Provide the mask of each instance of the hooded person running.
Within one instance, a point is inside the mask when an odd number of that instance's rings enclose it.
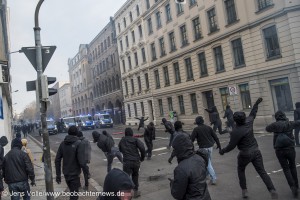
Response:
[[[144,132],[144,140],[147,147],[146,154],[148,160],[150,160],[152,155],[153,145],[153,140],[155,140],[155,129],[154,124],[155,123],[151,122],[147,125],[147,127]]]
[[[173,124],[169,121],[168,121],[164,118],[162,118],[162,122],[165,127],[165,132],[168,132],[170,135],[169,145],[167,147],[169,150],[170,148],[171,147],[174,136],[175,130]]]
[[[220,118],[219,113],[216,106],[214,106],[210,109],[205,109],[209,114],[210,112],[211,125],[213,125],[213,130],[215,133],[218,128],[219,134],[223,134],[227,132],[226,131],[222,131],[222,122]]]
[[[91,148],[90,141],[84,137],[83,138],[83,133],[80,131],[78,131],[77,137],[78,137],[81,142],[81,143],[84,147],[84,152],[83,152],[86,164],[84,169],[83,167],[82,169],[83,173],[85,182],[85,185],[84,190],[88,190],[89,185],[88,180],[90,177],[89,169],[88,164],[90,163],[91,157]]]
[[[226,108],[224,115],[223,119],[224,117],[224,119],[227,118],[227,127],[232,129],[234,125],[233,112],[230,107],[230,105],[227,105]]]
[[[144,116],[140,117],[142,118],[138,118],[136,117],[134,118],[139,120],[138,132],[140,128],[144,128],[145,129],[144,125],[145,127],[144,122],[148,120],[148,116],[145,120]]]

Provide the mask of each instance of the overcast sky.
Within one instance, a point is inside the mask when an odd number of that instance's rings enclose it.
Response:
[[[39,22],[41,29],[41,40],[43,46],[56,45],[57,48],[44,73],[48,76],[56,76],[58,81],[69,81],[67,58],[73,58],[78,51],[80,44],[88,44],[101,30],[109,21],[109,17],[114,15],[127,0],[45,0],[40,10]],[[22,47],[34,46],[34,34],[33,30],[34,24],[34,13],[38,0],[8,0],[8,5],[10,13],[10,32],[11,52],[19,50]],[[18,113],[22,112],[25,107],[31,102],[35,100],[35,92],[26,92],[26,81],[36,80],[36,71],[23,53],[15,53],[11,55],[12,66],[11,70],[12,82],[12,89],[20,91],[13,93],[13,104],[16,103],[12,108]]]

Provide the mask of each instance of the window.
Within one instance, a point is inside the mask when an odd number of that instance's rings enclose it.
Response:
[[[216,15],[215,8],[213,8],[208,11],[207,12],[209,25],[210,33],[212,33],[218,30],[217,21]]]
[[[126,72],[125,60],[122,60],[123,70],[123,72]]]
[[[259,0],[257,1],[258,7],[259,8],[257,9],[262,10],[272,5],[273,5],[272,2],[272,0]]]
[[[135,80],[131,79],[131,87],[132,93],[130,94],[134,94],[135,92],[134,81]]]
[[[165,82],[165,86],[169,86],[170,84],[169,75],[168,71],[168,67],[166,66],[164,67],[163,68]]]
[[[138,56],[137,52],[134,53],[135,60],[135,64],[137,67],[139,63],[138,62]]]
[[[164,38],[160,38],[159,40],[161,55],[161,57],[165,55],[166,55],[165,47],[164,42]]]
[[[182,42],[182,46],[188,45],[188,39],[187,35],[186,26],[184,25],[180,27],[181,36]]]
[[[284,112],[293,110],[293,105],[291,93],[290,89],[289,82],[288,78],[280,78],[282,79],[271,80],[270,83],[272,96],[274,105],[274,109],[275,111],[280,110]]]
[[[105,51],[104,50],[103,43],[101,43],[101,52]]]
[[[174,71],[175,77],[175,83],[180,83],[181,81],[180,71],[179,67],[179,63],[177,62],[173,64]]]
[[[250,109],[252,107],[251,104],[251,100],[250,96],[249,85],[247,84],[243,84],[239,85],[239,86],[241,97],[241,98],[243,109]]]
[[[185,114],[184,100],[182,95],[178,96],[179,107],[180,109],[180,114]]]
[[[138,91],[141,92],[142,88],[140,76],[137,77],[138,85]]]
[[[167,98],[169,111],[173,111],[173,108],[172,97],[169,97]]]
[[[193,71],[192,67],[191,58],[187,58],[186,60],[185,58],[186,72],[187,76],[187,80],[193,80],[194,79],[193,75]]]
[[[131,117],[131,111],[129,103],[127,106],[128,108],[128,116]]]
[[[156,89],[159,89],[160,87],[160,81],[159,72],[160,71],[156,70],[154,72],[156,84]]]
[[[108,36],[107,40],[108,44],[107,44],[108,46],[109,48],[111,43],[110,42],[110,37]]]
[[[226,10],[227,14],[227,24],[229,24],[233,23],[237,21],[237,17],[236,13],[235,4],[234,0],[226,0],[225,3]]]
[[[135,32],[133,31],[131,32],[132,38],[133,43],[135,43]]]
[[[129,13],[130,18],[130,22],[134,21],[133,20],[132,12]]]
[[[123,44],[121,39],[120,41],[120,48],[122,52],[123,50]],[[102,46],[101,44],[101,48],[102,50]]]
[[[170,46],[171,52],[175,51],[176,49],[176,45],[174,32],[170,32],[172,33],[169,33]]]
[[[150,87],[149,82],[148,73],[145,73],[145,77],[146,89],[149,89]]]
[[[160,114],[160,116],[163,116],[164,115],[163,106],[162,99],[158,99],[159,108]]]
[[[131,57],[130,56],[128,57],[129,69],[132,69]]]
[[[126,95],[128,95],[128,84],[126,80],[125,82],[125,87]]]
[[[281,55],[280,50],[278,38],[277,34],[276,25],[269,27],[263,30],[265,43],[266,50],[267,56],[267,58],[271,58],[273,57],[280,56]]]
[[[140,25],[138,27],[140,39],[141,38],[143,37],[142,26]]]
[[[170,4],[168,3],[165,7],[166,11],[166,15],[167,21],[168,22],[172,20],[171,11]]]
[[[197,102],[196,95],[195,93],[191,94],[190,95],[191,102],[192,108],[192,112],[193,114],[197,114],[198,112]]]
[[[120,81],[119,83],[120,80],[118,75],[116,75],[116,85],[117,89],[120,89]]]
[[[152,43],[151,46],[152,60],[153,61],[157,59],[156,54],[155,43]]]
[[[200,75],[203,76],[207,75],[208,74],[207,69],[207,64],[206,59],[205,52],[201,52],[203,53],[199,53],[198,56],[199,63],[200,69]]]
[[[143,48],[141,49],[143,62],[146,62],[146,58],[145,49]]]
[[[104,40],[104,49],[107,50],[107,42],[108,41]]]
[[[118,22],[118,26],[119,34],[121,31],[120,22],[119,24]]]
[[[126,28],[126,18],[125,17],[123,18],[124,28]]]
[[[136,7],[137,16],[141,15],[140,14],[139,6],[137,4]]]
[[[195,40],[197,40],[201,38],[202,37],[201,33],[200,20],[198,16],[197,18],[196,18],[191,22],[193,22],[194,34]]]
[[[215,60],[216,64],[216,71],[219,72],[226,70],[224,68],[224,62],[223,57],[222,50],[221,46],[219,46],[213,49],[214,51]]]
[[[232,43],[232,46],[234,58],[235,67],[241,66],[245,64],[243,49],[241,40],[240,38],[235,40],[234,40],[230,43]]]
[[[190,7],[194,6],[197,2],[197,0],[190,0]]]
[[[125,39],[126,43],[126,47],[128,48],[129,47],[129,43],[128,36],[125,37],[126,41]]]
[[[140,102],[141,108],[142,116],[145,116],[144,106],[143,102]]]
[[[157,29],[161,28],[162,27],[161,18],[160,12],[157,12],[156,15]]]
[[[150,7],[150,0],[146,0],[146,5],[147,11]]]
[[[179,3],[175,4],[177,5],[177,15],[179,15],[184,12],[183,5]]]
[[[148,23],[148,33],[149,35],[153,33],[152,20],[150,17],[147,21]]]
[[[229,105],[228,102],[229,94],[228,87],[224,87],[226,88],[220,88],[221,99],[223,108],[223,110],[226,110],[226,106]]]
[[[135,117],[137,117],[137,107],[136,103],[134,103],[134,107]]]

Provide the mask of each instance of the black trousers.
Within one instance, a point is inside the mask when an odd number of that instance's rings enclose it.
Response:
[[[294,134],[295,132],[295,137],[296,145],[299,145],[299,136],[300,128],[296,128]]]
[[[81,186],[80,180],[80,177],[78,176],[65,176],[66,182],[69,189],[72,195],[70,196],[70,200],[78,200],[79,196],[78,198],[79,187]],[[73,194],[76,193],[78,194]]]
[[[146,140],[145,139],[145,143],[147,147],[146,153],[147,157],[151,157],[152,155],[153,145],[153,141],[150,139]]]
[[[294,187],[299,188],[298,180],[297,176],[297,172],[295,159],[296,157],[296,153],[294,148],[289,148],[291,149],[286,149],[276,150],[276,155],[280,164],[282,168],[288,183],[290,187]]]
[[[272,182],[270,177],[265,170],[264,167],[262,155],[260,151],[261,150],[254,150],[254,151],[247,153],[243,152],[243,153],[240,152],[238,156],[238,175],[241,189],[247,189],[246,178],[245,174],[245,170],[247,166],[250,162],[252,163],[255,169],[262,179],[266,186],[269,191],[271,190],[275,190],[275,188]]]
[[[128,175],[132,177],[132,180],[135,185],[134,190],[138,190],[139,184],[138,180],[139,176],[139,174],[140,162],[138,161],[127,161],[123,163],[123,171],[127,173]]]
[[[85,168],[82,168],[83,176],[84,174],[85,186],[87,186],[88,188],[89,184],[88,179],[90,178],[89,167],[87,164]]]

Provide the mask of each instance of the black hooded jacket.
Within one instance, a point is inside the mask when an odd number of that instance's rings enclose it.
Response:
[[[123,155],[123,160],[124,162],[129,161],[143,161],[145,157],[145,148],[143,143],[138,139],[133,137],[133,133],[127,134],[125,132],[125,137],[123,137],[119,143],[119,149],[120,151]]]
[[[2,169],[3,171],[3,177],[6,183],[8,184],[25,181],[28,181],[28,176],[31,181],[32,181],[36,180],[35,179],[34,169],[31,161],[29,157],[25,152],[21,151],[21,147],[22,147],[21,141],[17,141],[13,143],[13,147],[5,156]]]
[[[206,176],[207,170],[205,161],[202,157],[194,153],[193,144],[190,139],[183,134],[179,134],[174,140],[172,144],[176,157],[179,162],[178,166],[174,170],[174,181],[171,182],[171,193],[174,198],[178,200],[211,200],[207,185],[206,180]]]
[[[218,138],[216,134],[211,127],[204,124],[199,124],[193,131],[191,135],[191,139],[193,143],[197,138],[197,143],[200,149],[201,148],[208,148],[213,147],[214,143],[216,142],[218,147],[221,148],[221,146]]]
[[[253,125],[258,109],[258,103],[255,103],[248,117],[246,117],[245,121],[242,125],[237,123],[235,128],[232,130],[229,144],[223,149],[222,150],[224,153],[229,152],[235,148],[237,146],[240,151],[243,152],[247,152],[258,149],[258,145],[253,132]],[[245,117],[244,113],[240,112],[240,116],[236,116],[241,118],[241,119]]]
[[[144,139],[146,143],[148,143],[153,140],[155,140],[155,127],[150,125],[147,125],[147,127],[144,132]]]
[[[290,139],[294,140],[293,129],[298,128],[300,128],[300,120],[296,121],[289,121],[286,117],[285,113],[281,112],[283,111],[279,111],[275,113],[275,116],[276,122],[272,123],[266,127],[266,131],[268,132],[272,132],[274,133],[273,142],[273,147],[276,149],[283,149],[281,148],[275,148],[275,143],[277,138],[280,133],[283,133],[287,135]],[[294,143],[293,145],[291,144],[290,146],[283,148],[285,149],[294,148]]]
[[[103,192],[118,195],[116,194],[120,191],[126,191],[130,190],[134,188],[134,184],[128,174],[121,170],[116,168],[114,168],[106,175],[104,183]],[[101,196],[97,199],[104,200],[118,200],[120,199],[116,196]]]
[[[139,127],[144,127],[144,122],[148,120],[148,116],[146,119],[143,117],[139,118],[135,117],[137,118],[134,118],[139,120]]]
[[[224,112],[224,117],[222,118],[227,118],[228,122],[232,122],[233,124],[234,121],[233,116],[233,112],[230,107],[226,107],[225,114]]]
[[[296,105],[296,109],[294,111],[294,121],[299,120],[300,120],[300,102],[297,102]]]
[[[0,183],[0,192],[4,190],[2,178],[3,178],[2,175],[2,171],[4,159],[4,145],[5,147],[8,143],[7,137],[6,136],[2,136],[0,139],[0,180],[1,178]]]
[[[210,119],[212,124],[221,123],[220,117],[218,112],[216,106],[214,106],[210,109],[205,109],[206,111],[210,113]]]
[[[62,143],[61,143],[57,152],[55,160],[56,174],[59,178],[61,175],[61,161],[63,158],[63,173],[66,178],[74,176],[79,176],[81,172],[81,168],[85,168],[86,164],[86,161],[84,157],[84,152],[83,154],[85,148],[84,145],[82,145],[80,140],[75,136],[71,135],[67,135]]]

